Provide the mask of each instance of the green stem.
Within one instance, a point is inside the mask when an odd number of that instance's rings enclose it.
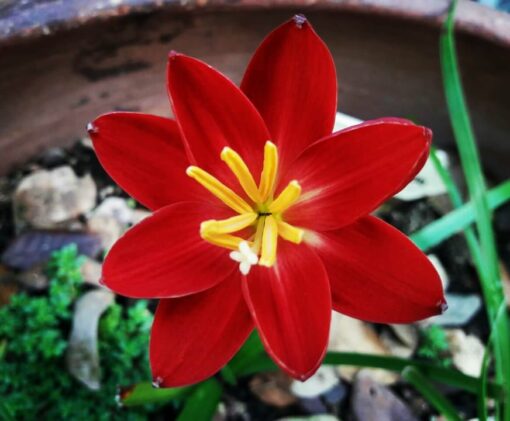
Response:
[[[453,235],[465,229],[475,221],[475,210],[472,202],[468,202],[462,206],[450,212],[439,219],[432,222],[421,229],[413,233],[410,238],[421,250],[426,251],[439,244]],[[494,209],[508,202],[510,198],[510,180],[502,183],[488,192],[487,196],[490,208]]]
[[[376,368],[384,369],[400,373],[405,367],[410,366],[416,367],[430,379],[461,389],[474,394],[478,393],[479,383],[479,378],[466,375],[456,370],[438,366],[428,362],[389,356],[382,356],[367,354],[344,352],[328,352],[324,360],[323,364],[328,365],[341,365]],[[243,370],[236,373],[239,376],[247,376],[262,371],[273,371],[277,368],[274,362],[266,355],[261,355],[255,360],[253,360],[251,365]],[[491,382],[488,382],[488,395],[497,398],[501,398],[501,389],[499,385]]]
[[[457,1],[453,0],[440,41],[442,72],[446,99],[452,126],[457,144],[462,165],[471,199],[475,208],[476,221],[481,247],[481,259],[485,274],[481,279],[482,286],[490,323],[492,324],[496,318],[497,312],[504,300],[499,270],[499,262],[494,234],[492,227],[492,216],[486,194],[486,188],[473,130],[470,119],[459,74],[454,37],[454,17]],[[501,383],[505,382],[510,372],[510,342],[508,317],[504,317],[504,321],[495,327],[494,343],[497,379]],[[505,405],[503,417],[506,421],[510,421],[510,409]],[[504,387],[506,402],[510,402],[510,388]]]
[[[406,367],[402,373],[403,378],[413,385],[427,400],[430,403],[437,409],[439,413],[443,415],[446,420],[451,421],[462,421],[462,418],[458,414],[456,410],[450,402],[438,392],[419,370],[413,367]]]
[[[430,157],[433,164],[440,177],[445,185],[452,204],[455,209],[461,208],[463,205],[462,197],[451,175],[442,164],[437,155],[436,149],[432,146]],[[474,229],[469,226],[464,229],[464,233],[466,241],[474,262],[475,267],[480,278],[486,273],[482,269],[481,253],[480,248]]]

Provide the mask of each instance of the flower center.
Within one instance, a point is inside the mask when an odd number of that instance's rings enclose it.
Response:
[[[276,262],[278,235],[288,241],[298,244],[302,241],[304,230],[293,226],[284,221],[283,213],[297,201],[301,193],[301,187],[296,180],[291,181],[275,199],[274,197],[278,167],[278,151],[276,145],[267,140],[264,149],[264,157],[263,168],[258,186],[244,161],[235,151],[228,147],[224,148],[221,153],[221,158],[235,175],[249,200],[245,200],[213,176],[200,168],[195,166],[188,167],[186,173],[239,215],[223,220],[207,220],[201,223],[200,230],[201,237],[209,243],[235,251],[230,254],[231,258],[240,263],[240,269],[243,274],[248,274],[251,265],[258,264],[269,268]],[[243,238],[242,234],[233,235],[240,232],[246,233]]]

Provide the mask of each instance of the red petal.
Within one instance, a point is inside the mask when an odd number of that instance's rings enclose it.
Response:
[[[229,250],[206,243],[199,235],[200,223],[208,219],[220,219],[230,216],[228,210],[204,203],[192,202],[183,202],[174,204],[160,209],[127,232],[112,248],[106,257],[103,267],[103,281],[109,288],[122,295],[138,298],[161,298],[176,297],[195,293],[212,287],[225,279],[235,269],[235,264],[229,257]]]
[[[304,380],[312,375],[318,368],[326,351],[331,314],[331,299],[328,279],[322,263],[316,254],[306,245],[297,245],[279,240],[277,262],[275,266],[269,269],[261,266],[254,266],[243,284],[243,292],[268,353],[281,368],[297,379]]]
[[[91,124],[89,131],[97,155],[102,165],[111,177],[129,194],[145,206],[154,210],[177,201],[195,200],[203,194],[203,190],[184,173],[189,163],[185,154],[179,130],[175,121],[161,117],[138,113],[117,112],[102,115]]]
[[[289,164],[310,144],[331,133],[335,117],[337,102],[337,87],[335,67],[331,54],[326,46],[303,16],[298,15],[275,30],[265,39],[256,51],[246,71],[241,87],[257,108],[266,122],[274,142],[278,145],[281,159],[280,170]]]
[[[191,156],[195,164],[223,179],[233,180],[229,169],[220,159],[222,147],[229,146],[241,155],[255,176],[261,173],[264,144],[270,137],[262,119],[253,105],[243,93],[228,79],[208,65],[196,59],[179,54],[172,53],[169,58],[168,67],[168,89],[174,112],[180,126]]]
[[[368,321],[380,323],[409,323],[441,313],[445,303],[441,281],[436,271],[426,256],[402,233],[388,224],[372,216],[367,216],[342,229],[316,234],[314,244],[317,252],[324,262],[330,280],[334,309],[349,316]]]
[[[286,212],[285,217],[289,223],[319,231],[340,228],[369,213],[405,186],[423,165],[428,154],[431,138],[431,130],[405,121],[392,119],[377,119],[341,131],[312,145],[294,162],[280,185],[285,186],[291,179],[297,179],[301,184],[303,193],[299,201]]]
[[[229,361],[245,341],[253,328],[253,322],[241,292],[241,280],[239,272],[235,271],[219,285],[204,292],[187,297],[161,300],[157,309],[151,335],[150,346],[150,357],[152,372],[156,383],[165,387],[183,386],[201,381],[213,375]]]

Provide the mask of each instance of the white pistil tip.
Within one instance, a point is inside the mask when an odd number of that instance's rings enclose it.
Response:
[[[188,166],[185,171],[188,176],[192,176],[194,171],[194,167],[192,166]]]
[[[235,261],[239,263],[239,269],[242,274],[246,275],[250,272],[251,266],[258,264],[258,257],[252,250],[249,245],[247,241],[242,241],[239,245],[239,251],[232,251],[230,254],[230,258]]]

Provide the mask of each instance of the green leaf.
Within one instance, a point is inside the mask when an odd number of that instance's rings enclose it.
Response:
[[[257,359],[257,358],[265,353],[263,345],[258,334],[255,329],[248,338],[245,343],[238,352],[233,358],[228,365],[235,375],[237,375],[251,365],[252,361]]]
[[[475,221],[475,212],[473,204],[470,202],[456,209],[412,234],[410,238],[421,250],[426,251],[465,229]],[[494,209],[506,203],[510,200],[510,180],[509,180],[490,190],[487,195],[489,207]]]
[[[474,134],[462,86],[457,59],[454,36],[454,17],[457,4],[457,0],[453,0],[440,38],[440,53],[444,90],[450,118],[456,142],[470,197],[473,204],[477,229],[480,241],[480,264],[483,268],[484,275],[481,279],[481,284],[489,319],[493,325],[501,305],[505,300],[501,280],[499,266],[499,260],[492,223],[492,214]],[[510,372],[510,325],[507,315],[495,327],[493,338],[496,373],[497,380],[501,382],[506,381]],[[506,404],[503,413],[504,421],[510,421],[510,387],[506,387],[504,400]]]
[[[14,421],[15,419],[13,413],[7,403],[3,402],[0,399],[0,420],[5,421]]]
[[[460,208],[463,204],[462,196],[454,181],[452,176],[442,164],[437,155],[436,149],[432,146],[430,157],[435,169],[445,185],[452,204],[454,208]],[[480,277],[484,276],[480,246],[473,227],[469,226],[464,229],[464,233],[468,247],[472,256],[477,272]]]
[[[133,406],[149,404],[157,404],[166,403],[173,400],[182,400],[192,392],[193,387],[160,388],[160,389],[153,387],[150,382],[141,382],[127,389],[123,389],[118,396],[118,402],[123,406]]]
[[[429,362],[415,360],[389,356],[382,356],[358,353],[340,352],[327,352],[323,365],[341,365],[365,367],[385,369],[390,371],[401,372],[405,367],[410,366],[417,368],[429,378],[436,381],[467,391],[474,394],[478,393],[479,382],[478,378],[466,375],[454,369],[442,367]],[[267,355],[261,356],[242,372],[237,376],[244,376],[263,371],[272,371],[277,368],[275,364]],[[488,392],[489,396],[499,398],[502,392],[501,386],[495,383],[488,382]]]
[[[450,402],[435,389],[435,388],[420,371],[420,370],[411,366],[407,366],[402,372],[403,378],[413,385],[426,399],[430,403],[449,421],[462,421],[462,418],[458,414],[456,410]]]
[[[223,390],[219,382],[216,379],[212,378],[196,386],[193,392],[186,401],[183,409],[179,415],[176,421],[209,421],[213,418],[222,395]]]

